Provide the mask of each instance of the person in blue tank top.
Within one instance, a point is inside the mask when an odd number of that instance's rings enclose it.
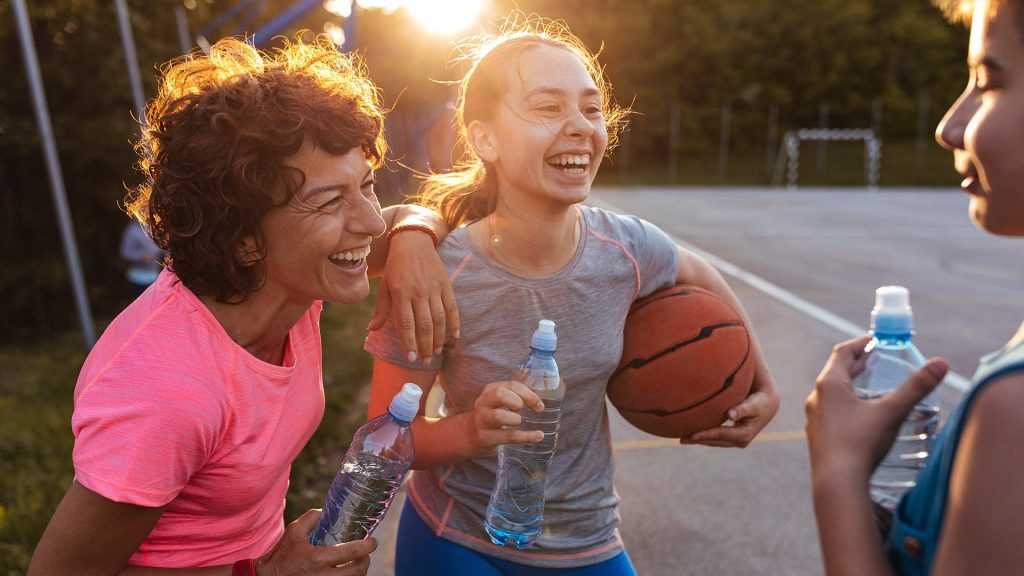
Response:
[[[899,501],[889,533],[883,536],[876,527],[867,487],[872,470],[889,448],[902,421],[915,403],[938,385],[948,368],[944,360],[935,357],[891,394],[871,401],[857,400],[849,383],[864,367],[866,337],[837,344],[806,403],[807,425],[814,503],[826,572],[831,576],[891,574],[977,575],[1022,573],[1024,563],[1024,442],[1024,324],[1002,349],[983,357],[972,387],[951,414],[936,440],[916,486]],[[953,151],[955,169],[965,177],[961,185],[970,198],[970,216],[978,228],[997,235],[1024,237],[1024,0],[942,0],[948,14],[972,16],[969,55],[970,78],[966,90],[946,114],[935,133],[941,145]]]

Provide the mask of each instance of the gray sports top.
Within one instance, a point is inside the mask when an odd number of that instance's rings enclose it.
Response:
[[[607,382],[621,355],[623,324],[632,301],[675,283],[679,252],[669,236],[651,224],[633,216],[622,216],[593,207],[581,206],[582,239],[573,258],[563,269],[549,276],[524,278],[494,262],[471,242],[465,225],[451,232],[438,251],[451,277],[461,316],[461,338],[434,362],[446,395],[444,411],[450,415],[472,410],[475,399],[488,382],[511,379],[517,364],[528,352],[531,335],[541,317],[555,321],[558,340],[557,361],[566,386],[559,436],[546,481],[544,523],[536,544],[524,552],[492,545],[483,529],[483,517],[495,476],[496,456],[481,457],[411,474],[408,486],[409,500],[426,524],[441,537],[486,554],[527,565],[547,567],[573,567],[597,563],[617,555],[623,547],[618,532],[618,499],[613,486],[613,457],[605,399]],[[385,328],[370,334],[364,348],[379,359],[406,368],[423,369],[423,365],[407,361],[391,322]]]

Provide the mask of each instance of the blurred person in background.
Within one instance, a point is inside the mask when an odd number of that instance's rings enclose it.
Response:
[[[151,284],[156,280],[160,272],[162,252],[156,245],[140,222],[131,219],[125,227],[123,231],[119,248],[119,254],[126,267],[126,279],[132,290],[132,297],[137,298]]]

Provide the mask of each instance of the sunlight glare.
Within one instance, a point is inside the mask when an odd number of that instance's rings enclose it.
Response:
[[[380,9],[387,13],[391,13],[407,4],[411,2],[416,2],[416,0],[357,0],[359,5],[360,6],[367,9]]]
[[[482,0],[406,0],[405,7],[417,22],[423,27],[434,34],[443,35],[451,35],[469,27],[475,22],[482,10]]]
[[[324,9],[329,12],[344,18],[351,16],[352,0],[324,0]]]

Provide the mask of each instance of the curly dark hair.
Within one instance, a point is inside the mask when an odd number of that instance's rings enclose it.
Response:
[[[144,132],[136,147],[146,180],[126,196],[126,210],[147,227],[155,241],[167,254],[165,263],[195,294],[213,294],[219,302],[239,302],[262,286],[266,270],[262,260],[266,243],[259,226],[265,213],[287,203],[304,182],[304,173],[283,163],[286,158],[297,153],[307,138],[331,154],[342,155],[359,146],[374,167],[380,167],[386,151],[379,91],[369,79],[361,60],[341,52],[323,36],[311,43],[291,42],[272,52],[263,52],[233,37],[219,41],[206,54],[196,53],[169,62],[162,70],[158,95],[146,108]],[[244,238],[255,238],[256,253],[240,254]]]

